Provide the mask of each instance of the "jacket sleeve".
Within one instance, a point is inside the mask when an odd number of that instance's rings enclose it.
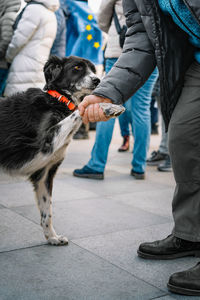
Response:
[[[19,52],[28,42],[34,32],[39,25],[40,19],[41,14],[37,7],[40,5],[29,5],[24,11],[24,12],[21,19],[18,24],[17,28],[14,32],[11,42],[8,47],[6,54],[6,58],[7,62],[11,63],[14,58]]]
[[[93,92],[93,94],[105,97],[110,99],[114,103],[119,104],[123,103],[131,97],[145,82],[153,71],[156,65],[156,61],[153,47],[149,39],[147,34],[139,12],[136,5],[134,0],[124,0],[123,5],[127,26],[128,28],[122,53],[117,61],[111,70],[103,79],[97,88]]]
[[[13,32],[13,24],[16,18],[17,13],[20,8],[21,2],[20,0],[14,0],[16,1],[11,1],[6,3],[5,7],[6,7],[4,12],[2,16],[1,17],[0,24],[1,22],[0,29],[0,57],[5,57],[6,51],[9,44],[12,38]],[[5,2],[7,1],[2,1]]]
[[[99,28],[103,31],[107,33],[110,27],[111,21],[112,21],[113,11],[115,4],[118,1],[116,0],[102,0],[102,2],[100,6],[98,17],[98,22]]]

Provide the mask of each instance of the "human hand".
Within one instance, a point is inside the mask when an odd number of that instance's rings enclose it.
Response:
[[[94,95],[89,95],[88,97],[87,95],[79,105],[78,108],[83,121],[83,123],[88,124],[86,123],[92,122],[107,121],[109,118],[105,116],[105,115],[102,109],[100,108],[99,103],[112,103],[110,99],[101,97]]]

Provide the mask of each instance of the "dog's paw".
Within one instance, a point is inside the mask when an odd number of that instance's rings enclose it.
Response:
[[[66,237],[62,236],[54,236],[52,237],[47,240],[49,244],[59,246],[67,245],[68,243],[68,239]]]
[[[117,117],[122,114],[125,110],[124,106],[120,105],[117,105],[109,103],[99,103],[99,105],[103,111],[106,117],[112,118]]]

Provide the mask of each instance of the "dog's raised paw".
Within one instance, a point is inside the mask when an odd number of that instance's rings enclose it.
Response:
[[[62,236],[56,236],[52,237],[48,239],[48,243],[52,245],[59,246],[68,245],[68,239],[66,237]]]
[[[117,117],[122,114],[125,110],[124,106],[120,105],[117,105],[109,103],[99,103],[99,105],[103,111],[106,117],[113,118]]]

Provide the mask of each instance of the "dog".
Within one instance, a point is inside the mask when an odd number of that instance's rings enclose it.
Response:
[[[85,96],[90,94],[100,82],[99,78],[95,75],[95,66],[89,61],[85,59],[73,56],[60,59],[55,56],[51,56],[44,66],[44,74],[46,82],[44,90],[36,88],[29,88],[26,92],[17,93],[5,99],[0,101],[0,165],[1,169],[13,176],[25,176],[32,183],[36,197],[37,204],[40,211],[41,223],[45,237],[50,245],[64,245],[68,244],[67,238],[56,234],[52,224],[52,195],[53,179],[65,156],[66,149],[73,135],[78,129],[82,123],[77,107],[80,102]],[[104,112],[108,117],[115,117],[125,109],[121,106],[105,103],[101,105]]]

